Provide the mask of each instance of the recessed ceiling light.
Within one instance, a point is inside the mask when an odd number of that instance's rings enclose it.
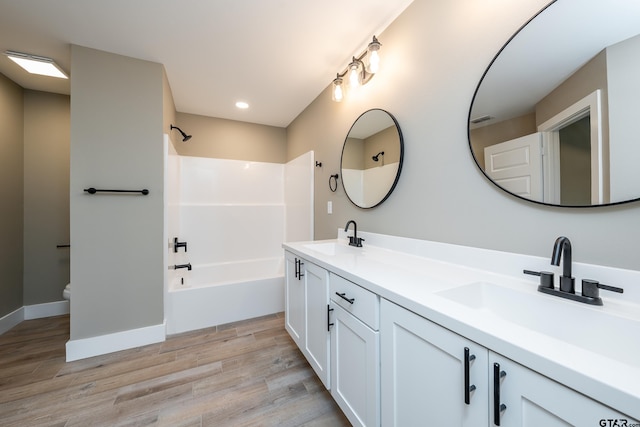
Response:
[[[235,106],[240,109],[247,109],[249,108],[249,104],[247,102],[241,101],[239,101],[235,103]]]
[[[5,55],[14,62],[30,73],[35,74],[67,79],[68,77],[58,66],[52,59],[44,57],[23,53],[11,51],[6,51]]]

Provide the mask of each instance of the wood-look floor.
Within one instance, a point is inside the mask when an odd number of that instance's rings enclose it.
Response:
[[[284,315],[278,314],[172,336],[164,342],[65,364],[65,344],[69,338],[69,316],[62,316],[26,321],[0,336],[0,426],[9,426],[302,426],[349,426],[348,422],[284,329]]]

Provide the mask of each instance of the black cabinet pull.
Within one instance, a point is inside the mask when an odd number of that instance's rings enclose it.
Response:
[[[500,419],[501,415],[507,408],[505,404],[501,404],[500,387],[501,379],[507,375],[505,371],[501,371],[499,363],[494,363],[493,372],[493,386],[494,400],[493,404],[494,414],[494,425],[500,426]]]
[[[329,307],[331,306],[328,303],[327,308],[327,331],[331,332],[330,331],[330,327],[334,325],[334,323],[331,323],[330,320],[330,311],[331,313],[334,309]]]
[[[470,355],[470,350],[467,346],[464,349],[464,398],[465,404],[470,405],[470,394],[476,389],[476,385],[470,385],[470,362],[475,360],[475,355]]]
[[[295,258],[294,259],[295,268],[294,271],[294,276],[299,280],[301,280],[304,275],[301,270],[301,266],[305,264],[301,262],[301,259]]]
[[[346,293],[340,293],[336,292],[336,296],[337,295],[351,304],[353,304],[355,300],[354,298],[348,298],[344,295],[346,295]]]

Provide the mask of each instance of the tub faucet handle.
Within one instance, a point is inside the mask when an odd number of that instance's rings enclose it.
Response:
[[[174,252],[177,253],[179,248],[182,247],[186,250],[184,251],[187,252],[187,242],[180,242],[178,241],[178,237],[175,237],[174,240]]]

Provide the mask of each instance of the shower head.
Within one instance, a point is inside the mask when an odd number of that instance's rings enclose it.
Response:
[[[183,138],[183,140],[181,141],[185,142],[192,138],[192,135],[188,135],[178,127],[173,125],[171,125],[170,128],[171,130],[176,129],[180,132]]]
[[[382,151],[377,154],[373,156],[372,155],[372,159],[376,162],[380,161],[379,160],[379,156],[381,155],[384,156],[384,151]]]

